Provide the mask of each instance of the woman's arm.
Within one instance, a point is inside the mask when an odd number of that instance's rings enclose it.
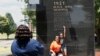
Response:
[[[63,26],[64,30],[64,37],[66,37],[66,26]]]
[[[56,55],[54,51],[52,50],[50,50],[51,53],[55,55]]]
[[[54,41],[53,41],[50,46],[50,52],[54,55],[56,55],[54,51],[53,50]]]

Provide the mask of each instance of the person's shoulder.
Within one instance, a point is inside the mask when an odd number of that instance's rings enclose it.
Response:
[[[12,43],[13,44],[15,44],[17,41],[15,38]]]
[[[29,46],[40,47],[44,46],[38,41],[33,39],[31,39],[28,45]]]
[[[13,40],[13,41],[11,45],[11,50],[14,50],[15,52],[15,48],[16,49],[18,45],[17,44],[17,40]]]
[[[40,43],[36,40],[32,39],[30,41],[31,44],[35,44]]]
[[[32,42],[39,42],[37,40],[33,39],[29,40]]]
[[[54,43],[57,41],[52,41]]]
[[[56,42],[57,41],[52,41],[51,45],[52,44],[55,44]]]
[[[18,45],[17,42],[17,41],[18,40],[14,39],[11,45],[11,46],[15,46]]]

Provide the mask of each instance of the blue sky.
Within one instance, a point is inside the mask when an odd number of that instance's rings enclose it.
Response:
[[[5,16],[5,15],[7,12],[11,13],[12,16],[14,20],[17,25],[23,24],[23,22],[19,22],[23,19],[24,19],[24,15],[22,13],[22,9],[25,8],[25,2],[24,4],[23,0],[22,1],[14,0],[0,0],[0,15]],[[32,1],[35,3],[36,3],[39,1],[37,0]]]

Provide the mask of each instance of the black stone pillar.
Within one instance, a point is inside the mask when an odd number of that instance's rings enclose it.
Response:
[[[37,23],[36,21],[37,31],[37,35],[40,37],[38,38],[42,38],[41,39],[45,44],[47,40],[47,26],[46,13],[45,8],[42,4],[38,4],[37,6],[36,4],[36,19]]]

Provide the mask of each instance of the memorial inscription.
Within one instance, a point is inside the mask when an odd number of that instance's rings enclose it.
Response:
[[[66,14],[68,13],[68,8],[72,8],[72,6],[68,6],[65,1],[66,0],[53,0],[53,6],[52,6],[54,18],[54,31],[60,32],[58,31],[60,30],[61,32],[63,28],[62,28],[64,24],[65,26],[67,22],[66,18],[67,19],[66,15],[67,16]]]

